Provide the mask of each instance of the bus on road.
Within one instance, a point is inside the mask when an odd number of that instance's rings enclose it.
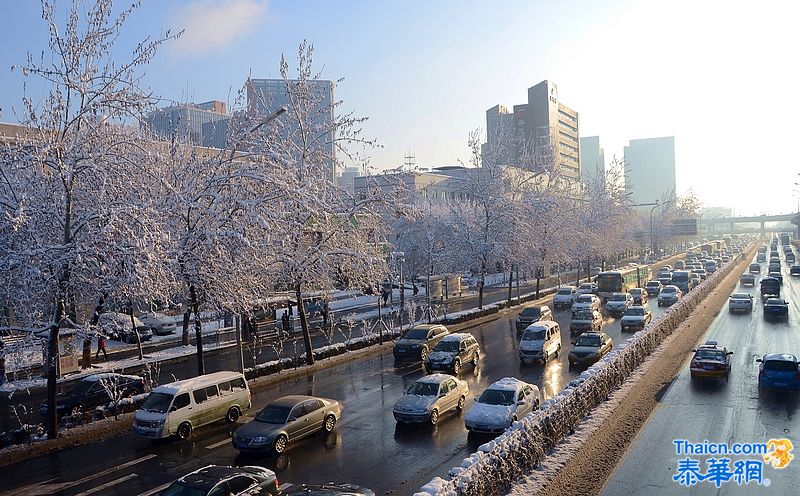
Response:
[[[637,287],[643,287],[651,279],[652,274],[648,265],[626,267],[616,270],[601,272],[596,279],[598,287],[598,296],[604,299],[608,299],[612,293],[619,292],[627,292],[631,289]]]

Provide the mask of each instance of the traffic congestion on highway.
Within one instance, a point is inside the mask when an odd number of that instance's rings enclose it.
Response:
[[[263,389],[251,390],[239,373],[223,372],[163,385],[153,390],[134,416],[132,433],[71,449],[70,459],[104,459],[108,470],[87,471],[80,463],[67,463],[66,487],[59,486],[59,494],[81,494],[99,487],[114,494],[181,494],[177,487],[189,484],[180,479],[206,466],[258,466],[269,471],[269,490],[279,492],[304,484],[354,484],[365,491],[409,493],[442,473],[551,397],[636,330],[641,329],[681,297],[682,291],[670,283],[656,288],[649,282],[682,271],[670,265],[640,266],[634,264],[601,273],[590,283],[564,287],[553,296],[507,311],[494,319],[451,326],[419,324],[407,331],[390,350]],[[22,486],[9,475],[0,475],[0,486],[8,484],[23,492],[48,490],[47,474],[65,462],[61,455],[47,455],[19,465],[33,475]],[[674,264],[693,271],[695,264],[723,266],[744,247],[743,241],[724,248],[720,242],[708,252]],[[261,475],[238,473],[219,476],[221,481],[236,475],[257,481]],[[668,287],[669,299],[659,298]]]

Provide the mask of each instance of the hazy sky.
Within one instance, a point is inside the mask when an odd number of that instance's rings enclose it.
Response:
[[[678,193],[692,189],[707,206],[734,206],[737,213],[787,212],[796,208],[800,163],[783,149],[797,140],[796,118],[800,109],[800,67],[797,61],[800,3],[791,1],[536,1],[373,1],[147,0],[131,19],[116,53],[128,52],[133,42],[166,29],[187,29],[183,37],[163,50],[148,70],[148,83],[163,98],[181,101],[232,100],[250,71],[254,77],[277,77],[281,52],[291,59],[303,38],[314,44],[316,65],[327,79],[345,78],[335,92],[345,108],[370,118],[364,130],[384,146],[371,152],[373,167],[397,167],[410,150],[419,166],[436,166],[468,159],[467,140],[470,131],[485,126],[485,110],[493,105],[525,103],[527,88],[546,78],[558,84],[560,99],[580,113],[581,136],[600,135],[607,159],[620,155],[628,139],[675,135]],[[0,121],[14,122],[22,91],[22,76],[8,68],[24,62],[27,50],[37,54],[48,47],[37,1],[0,0]]]

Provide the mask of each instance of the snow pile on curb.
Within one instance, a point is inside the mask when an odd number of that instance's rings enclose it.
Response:
[[[659,344],[677,328],[718,284],[721,280],[729,274],[741,259],[741,254],[715,273],[649,325],[632,336],[569,384],[555,397],[543,402],[541,409],[516,422],[503,434],[494,440],[479,447],[478,451],[448,472],[448,480],[437,477],[421,488],[414,496],[453,496],[477,494],[497,494],[508,488],[514,480],[537,467],[549,451],[566,436],[574,432],[579,423],[592,409],[607,399],[656,348]]]

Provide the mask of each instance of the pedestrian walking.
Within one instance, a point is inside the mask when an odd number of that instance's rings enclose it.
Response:
[[[387,303],[389,297],[389,293],[386,289],[382,289],[382,293],[383,305],[385,306]]]
[[[418,286],[414,283],[413,286],[413,295],[416,296],[418,295],[419,291],[419,290]]]
[[[108,360],[107,359],[106,340],[104,335],[98,333],[97,349],[95,359],[99,357],[100,352],[102,352],[104,356],[104,360]]]

